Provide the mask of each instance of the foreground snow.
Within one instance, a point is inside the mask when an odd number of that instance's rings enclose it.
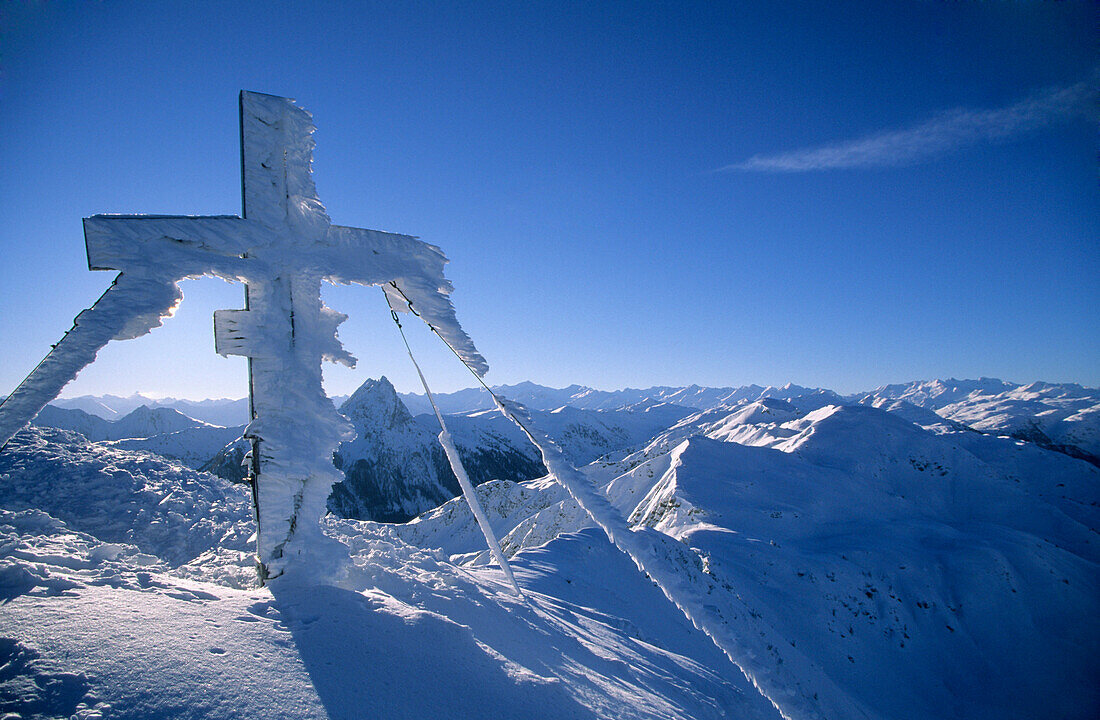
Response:
[[[248,520],[247,497],[243,489],[154,458],[91,446],[71,432],[41,430],[19,434],[13,449],[0,456],[5,506],[28,508],[0,510],[0,596],[0,628],[15,641],[10,652],[40,656],[15,679],[66,678],[71,691],[36,711],[48,717],[101,713],[103,717],[420,718],[424,717],[655,718],[777,717],[769,704],[600,536],[590,533],[564,537],[515,563],[516,572],[530,599],[530,606],[517,601],[496,569],[460,569],[433,551],[418,549],[392,537],[380,526],[342,520],[329,522],[328,534],[348,546],[353,568],[338,587],[299,586],[276,580],[268,589],[233,588],[210,580],[238,584],[250,569],[245,553],[214,549]],[[0,678],[0,709],[36,698]],[[209,527],[206,552],[182,542]],[[47,506],[66,522],[31,506]],[[106,543],[81,527],[113,539]]]
[[[0,609],[0,622],[19,650],[45,658],[21,677],[42,684],[66,677],[71,692],[36,710],[49,717],[166,718],[724,718],[776,718],[774,710],[707,641],[692,629],[629,564],[594,533],[566,536],[518,561],[514,567],[530,601],[526,606],[514,597],[497,571],[459,569],[425,551],[362,534],[350,539],[355,567],[339,587],[298,586],[276,579],[269,589],[240,590],[178,578],[158,567],[141,570],[128,562],[139,555],[129,548],[103,545],[38,512],[0,516],[9,555],[0,572],[0,587],[7,602]],[[0,708],[19,708],[8,687],[0,683]]]

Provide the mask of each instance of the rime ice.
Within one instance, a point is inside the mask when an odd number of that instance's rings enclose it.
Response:
[[[449,340],[464,359],[483,374],[488,366],[458,323],[448,295],[453,289],[442,273],[446,259],[440,249],[410,236],[332,225],[318,196],[311,175],[312,115],[285,98],[243,91],[240,96],[244,206],[243,216],[98,215],[84,220],[89,268],[120,271],[114,283],[95,305],[78,316],[72,329],[0,408],[0,442],[6,442],[90,362],[109,340],[136,338],[159,326],[181,301],[178,281],[207,274],[247,284],[247,308],[215,313],[216,351],[249,357],[252,420],[245,434],[253,441],[252,468],[259,529],[257,550],[262,575],[276,576],[322,540],[317,526],[333,483],[343,478],[332,464],[332,453],[341,441],[353,438],[353,429],[335,410],[321,387],[321,360],[354,365],[355,359],[341,346],[335,331],[346,316],[324,306],[320,298],[320,283],[380,285],[396,280],[424,319]],[[408,311],[408,303],[397,304],[397,310]]]

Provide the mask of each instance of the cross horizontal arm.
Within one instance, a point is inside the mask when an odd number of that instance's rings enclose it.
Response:
[[[83,219],[89,269],[96,270],[108,269],[135,272],[154,270],[160,275],[172,275],[175,279],[200,274],[214,274],[231,280],[239,276],[239,267],[246,253],[264,241],[263,236],[254,225],[237,216],[100,215]]]
[[[324,246],[324,257],[330,258],[321,269],[323,275],[332,282],[347,284],[381,285],[385,288],[391,282],[396,282],[404,296],[390,294],[393,307],[400,312],[412,310],[449,342],[462,359],[483,375],[488,371],[488,365],[458,321],[454,306],[449,297],[454,288],[444,274],[444,267],[448,260],[440,248],[411,236],[357,228],[330,225]]]

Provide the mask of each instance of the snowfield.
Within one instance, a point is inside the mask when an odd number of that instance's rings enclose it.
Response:
[[[552,478],[486,481],[475,489],[528,600],[516,596],[491,560],[465,501],[453,499],[402,525],[328,517],[321,523],[343,575],[322,586],[288,576],[255,588],[252,506],[246,488],[157,455],[42,426],[22,431],[0,456],[0,712],[27,718],[878,718],[1092,718],[1100,714],[1100,546],[1100,469],[1090,462],[1018,437],[993,418],[1027,409],[1052,442],[1059,424],[1091,411],[1089,389],[938,382],[893,387],[851,398],[803,388],[755,389],[727,404],[729,389],[665,389],[706,407],[668,406],[662,396],[628,411],[665,413],[636,418],[620,407],[543,411],[551,435],[573,433],[575,458],[594,454],[593,437],[606,437],[615,446],[581,470],[682,586],[705,596],[703,611],[739,643],[741,667],[736,666],[612,545]],[[467,438],[509,436],[468,408],[460,419]],[[360,420],[395,412],[390,389],[358,408]],[[397,446],[420,447],[419,433],[402,414]],[[582,402],[609,404],[615,399],[572,388]]]

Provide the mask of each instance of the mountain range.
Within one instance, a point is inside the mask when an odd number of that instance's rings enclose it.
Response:
[[[495,391],[535,410],[552,411],[561,408],[595,411],[643,410],[656,405],[676,406],[682,412],[734,406],[764,398],[792,401],[805,411],[829,405],[867,404],[877,407],[897,402],[932,411],[943,418],[983,432],[1009,435],[1100,464],[1100,389],[1065,383],[1036,382],[1023,385],[992,378],[972,380],[940,379],[882,386],[874,390],[842,395],[827,389],[805,387],[789,383],[781,387],[752,385],[714,388],[697,385],[604,391],[576,385],[555,389],[528,382],[494,387]],[[204,423],[232,427],[247,423],[247,400],[154,400],[136,394],[128,398],[112,396],[88,396],[56,400],[51,406],[79,410],[102,419],[117,420],[141,406],[172,409]],[[477,387],[433,396],[443,413],[477,416],[479,411],[494,409],[488,393]],[[413,417],[432,413],[425,395],[399,393],[399,397]],[[40,417],[40,423],[80,430],[75,420],[64,424],[54,416]],[[349,399],[340,395],[333,399],[338,408]],[[84,427],[94,427],[95,420],[83,418]]]

